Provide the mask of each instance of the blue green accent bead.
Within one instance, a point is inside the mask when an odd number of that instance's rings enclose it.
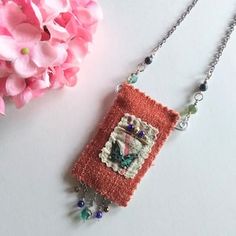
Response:
[[[190,104],[192,105],[189,105],[188,109],[191,114],[196,114],[197,112],[197,108],[194,104]]]
[[[128,78],[128,82],[131,84],[133,84],[137,82],[138,78],[139,77],[135,74],[130,74],[132,75]]]
[[[82,220],[86,220],[90,219],[92,215],[92,211],[88,208],[87,207],[83,209],[80,213],[80,217]]]

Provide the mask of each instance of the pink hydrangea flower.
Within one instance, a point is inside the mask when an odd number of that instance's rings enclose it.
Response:
[[[0,114],[5,114],[5,98],[10,98],[15,104],[17,108],[22,107],[33,98],[43,95],[46,91],[53,89],[61,88],[65,86],[73,86],[77,83],[76,75],[83,59],[88,52],[97,24],[102,18],[102,11],[98,4],[95,0],[2,0],[0,3]]]

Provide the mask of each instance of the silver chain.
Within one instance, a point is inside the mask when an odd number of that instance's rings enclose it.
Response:
[[[205,78],[203,84],[203,85],[207,86],[207,81],[211,78],[216,66],[218,63],[223,53],[224,49],[225,49],[230,38],[235,28],[236,24],[236,14],[234,14],[233,18],[228,25],[224,35],[221,40],[218,47],[217,46],[216,52],[212,58],[212,59],[205,73]],[[191,115],[195,113],[197,110],[197,104],[201,101],[202,101],[204,97],[203,92],[205,91],[198,91],[194,93],[193,97],[194,101],[184,112],[181,119],[176,128],[177,130],[184,131],[188,126],[189,120]],[[188,108],[191,107],[191,109]]]
[[[177,130],[184,131],[188,126],[191,115],[197,113],[197,106],[199,102],[203,100],[204,96],[203,94],[207,89],[207,81],[211,78],[216,66],[218,63],[222,55],[225,48],[226,48],[227,44],[236,25],[236,14],[235,14],[229,25],[228,24],[227,29],[219,45],[216,50],[216,52],[213,57],[206,70],[203,83],[199,87],[193,95],[193,103],[188,106],[181,114],[181,118],[176,128]],[[133,73],[128,77],[127,82],[132,84],[137,82],[138,77],[139,73],[144,71],[148,65],[152,63],[153,58],[161,47],[165,44],[170,36],[175,32],[178,27],[184,20],[198,2],[200,0],[193,0],[187,7],[174,24],[161,39],[157,44],[155,48],[150,52],[149,56],[145,58],[143,62],[139,63],[134,73]],[[118,92],[121,86],[121,85],[116,86]]]
[[[153,49],[150,54],[151,57],[154,57],[159,49],[163,46],[171,35],[175,32],[179,25],[183,22],[186,17],[191,11],[195,6],[199,0],[193,0],[187,7],[177,20],[173,26],[172,24],[172,26],[167,32],[161,39],[158,43],[156,47],[154,48]],[[147,65],[144,59],[144,61],[139,64],[138,65],[136,70],[134,74],[138,75],[141,71],[142,72],[146,69]]]
[[[212,59],[212,60],[209,65],[208,70],[206,72],[206,76],[205,81],[209,80],[211,78],[216,66],[219,61],[220,57],[221,57],[223,52],[226,47],[227,44],[236,25],[236,13],[233,17],[233,19],[228,26],[224,36],[221,41],[221,42],[218,47],[215,54]]]

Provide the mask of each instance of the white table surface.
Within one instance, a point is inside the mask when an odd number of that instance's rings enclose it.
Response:
[[[70,214],[77,199],[75,194],[68,191],[70,187],[69,173],[71,166],[93,133],[97,125],[111,105],[114,95],[114,87],[126,77],[166,30],[190,0],[124,0],[100,0],[104,13],[104,20],[100,25],[95,38],[93,51],[86,59],[78,76],[80,81],[76,87],[53,92],[32,102],[21,110],[16,110],[12,104],[7,104],[7,116],[0,119],[0,236],[52,236],[96,235],[175,236],[236,236],[236,125],[236,31],[234,34],[214,74],[204,101],[200,104],[198,114],[193,117],[189,130],[183,133],[174,133],[163,148],[150,171],[144,178],[128,208],[115,208],[99,222],[95,221],[83,224],[77,222]],[[140,78],[136,86],[170,107],[178,110],[186,103],[191,91],[199,80],[209,61],[224,30],[236,8],[236,0],[200,0],[193,12],[160,51],[155,61]]]

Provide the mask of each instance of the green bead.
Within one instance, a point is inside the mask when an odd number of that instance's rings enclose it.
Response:
[[[83,209],[80,214],[80,218],[83,220],[89,220],[87,219],[91,218],[92,214],[92,211],[88,208],[87,207]]]
[[[180,113],[181,116],[185,116],[189,113],[189,109],[188,108],[186,109]]]
[[[193,114],[197,113],[197,107],[193,104],[191,105],[189,105],[188,109],[191,114]]]
[[[130,74],[132,75],[128,78],[128,82],[131,84],[133,84],[137,82],[138,78],[139,77],[135,74]]]

